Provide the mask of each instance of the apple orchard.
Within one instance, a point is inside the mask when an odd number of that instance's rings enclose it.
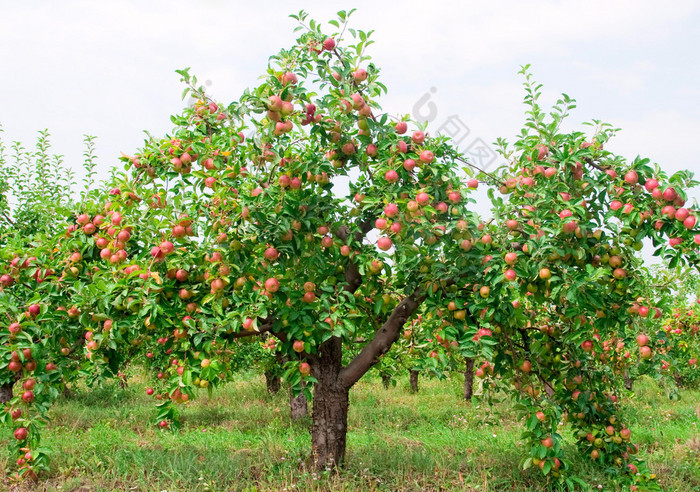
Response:
[[[575,102],[564,95],[550,111],[539,107],[540,88],[525,70],[526,124],[514,143],[498,140],[504,165],[490,173],[475,168],[445,136],[432,136],[416,122],[382,113],[378,100],[387,90],[366,53],[371,33],[350,29],[343,11],[326,32],[301,12],[297,44],[272,56],[260,85],[245,90],[238,101],[225,105],[211,99],[186,70],[178,71],[196,103],[172,118],[173,132],[122,158],[125,172],[115,172],[105,187],[86,194],[58,230],[31,239],[8,237],[0,252],[0,361],[4,422],[15,429],[9,452],[17,475],[36,477],[49,463],[39,435],[47,412],[66,382],[115,377],[130,360],[145,365],[153,380],[148,391],[158,406],[156,425],[166,429],[178,427],[178,406],[231,380],[242,338],[261,337],[267,351],[280,354],[286,382],[313,401],[310,462],[319,469],[341,465],[345,456],[349,391],[400,338],[438,338],[441,350],[477,361],[476,373],[489,391],[506,391],[523,417],[523,464],[556,481],[567,478],[567,460],[557,425],[564,419],[574,430],[577,449],[622,483],[653,488],[653,477],[640,459],[620,406],[622,373],[638,358],[651,368],[671,362],[673,354],[656,331],[666,308],[640,273],[642,240],[654,244],[656,255],[669,265],[697,265],[700,229],[696,227],[696,211],[686,207],[686,190],[695,184],[689,171],[668,175],[645,159],[626,160],[605,149],[615,129],[597,121],[585,132],[562,133],[561,126]],[[483,220],[472,209],[471,191],[486,186],[493,219]],[[442,358],[436,350],[419,357]]]

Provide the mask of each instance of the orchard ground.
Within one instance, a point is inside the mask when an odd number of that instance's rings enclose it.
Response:
[[[392,490],[421,491],[444,490],[548,490],[540,470],[519,471],[521,426],[509,400],[491,406],[478,399],[469,404],[460,399],[463,381],[459,374],[443,381],[420,379],[420,393],[410,395],[407,375],[386,391],[376,376],[364,379],[351,392],[347,464],[343,470],[317,474],[304,463],[310,451],[309,435],[310,419],[292,424],[285,390],[270,396],[261,375],[248,372],[209,398],[205,393],[183,407],[180,432],[161,431],[152,426],[153,399],[145,395],[144,375],[135,372],[125,390],[114,384],[98,390],[76,387],[72,398],[60,401],[50,412],[51,421],[42,435],[43,444],[55,452],[46,480],[33,487],[29,482],[16,486],[3,475],[0,489],[20,492],[29,490],[94,491],[131,490],[141,491],[302,490]],[[662,489],[670,491],[700,490],[700,390],[681,390],[681,401],[669,401],[666,391],[649,379],[637,381],[634,394],[627,401],[630,426],[644,458],[658,478]],[[593,466],[570,446],[565,456],[572,460],[573,472],[595,487],[601,484],[603,490],[611,490],[600,468]],[[12,435],[6,428],[1,435]]]

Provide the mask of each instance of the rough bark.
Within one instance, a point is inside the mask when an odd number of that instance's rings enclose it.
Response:
[[[473,395],[474,365],[474,358],[465,357],[466,366],[464,376],[465,376],[464,391],[464,396],[465,400],[470,401]]]
[[[276,394],[280,389],[280,378],[271,371],[266,371],[264,372],[266,383],[267,391],[272,394]]]
[[[418,290],[400,302],[373,338],[345,368],[342,367],[342,342],[340,338],[333,337],[323,343],[311,362],[313,374],[317,381],[314,388],[314,394],[312,420],[312,457],[314,467],[321,470],[342,465],[345,456],[349,399],[349,389],[378,361],[380,356],[387,352],[399,336],[399,331],[416,309],[426,297],[425,291]],[[353,294],[362,283],[362,278],[356,265],[352,260],[345,269],[346,292]],[[371,227],[371,221],[365,221],[355,235],[358,241]],[[342,240],[348,239],[350,232],[348,228],[342,229],[337,236]]]
[[[308,403],[305,395],[302,393],[295,397],[290,387],[289,392],[289,399],[291,420],[295,421],[305,417],[308,415]]]
[[[387,374],[383,374],[381,377],[382,379],[382,383],[386,391],[387,389],[388,391],[390,384],[391,380],[391,376]]]
[[[14,383],[11,382],[0,385],[0,403],[6,403],[10,401],[13,397],[13,389]]]
[[[400,330],[412,314],[425,298],[426,293],[416,292],[401,301],[392,312],[388,319],[377,332],[371,341],[365,345],[358,355],[340,372],[340,381],[344,387],[350,388],[374,365],[379,361],[379,357],[388,351],[398,338]]]
[[[419,371],[415,370],[411,370],[409,379],[411,392],[416,393],[418,392],[418,379]]]
[[[314,387],[312,437],[312,457],[314,466],[318,469],[323,469],[342,465],[344,459],[346,446],[347,420],[349,401],[349,387],[340,383],[339,376],[342,365],[342,341],[336,336],[324,342],[320,347],[319,362],[313,367],[314,375],[318,381]]]

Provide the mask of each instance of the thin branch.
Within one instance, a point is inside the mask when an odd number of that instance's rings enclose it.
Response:
[[[604,172],[610,169],[609,167],[605,168],[597,164],[590,158],[586,158],[582,160],[592,167],[599,170]]]
[[[488,176],[496,182],[502,186],[506,186],[506,183],[502,181],[495,175],[486,171],[471,163],[465,159],[459,156],[456,156],[455,159],[484,174]]]
[[[3,212],[2,215],[5,220],[9,223],[14,226],[16,225],[14,221],[8,216],[6,212]]]

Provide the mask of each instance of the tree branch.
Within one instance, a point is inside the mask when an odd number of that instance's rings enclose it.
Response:
[[[348,264],[344,276],[346,283],[344,289],[346,292],[353,293],[359,288],[362,283],[362,277],[359,271],[359,267],[355,261],[351,259]],[[373,228],[373,221],[370,217],[359,224],[359,230],[355,232],[354,237],[355,241],[361,243],[365,235]],[[350,227],[344,225],[339,227],[335,234],[340,239],[344,242],[347,243],[352,231],[351,231]]]
[[[610,167],[605,168],[597,164],[590,158],[584,158],[583,161],[585,162],[596,169],[597,169],[604,172],[610,169]]]
[[[16,225],[14,221],[6,214],[8,213],[3,212],[2,216],[8,223],[14,226]]]
[[[365,345],[358,355],[341,371],[338,379],[340,384],[349,389],[374,365],[378,362],[380,356],[387,352],[399,336],[399,332],[409,318],[426,298],[428,293],[419,289],[401,301],[392,312],[387,320],[369,343]]]
[[[231,337],[232,339],[243,338],[263,334],[272,330],[272,323],[268,323],[263,325],[259,327],[257,331],[248,331],[246,330],[237,332],[232,334]]]
[[[497,176],[482,169],[463,158],[455,155],[455,159],[472,168],[477,170],[486,175],[502,186],[506,186],[506,183],[500,180]]]

